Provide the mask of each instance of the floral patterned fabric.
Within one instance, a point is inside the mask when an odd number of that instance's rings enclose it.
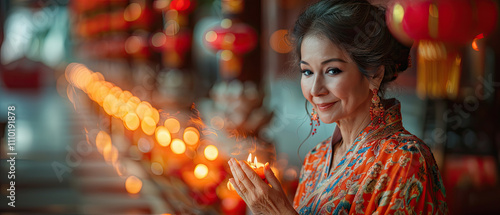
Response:
[[[401,121],[400,104],[396,99],[385,101],[385,124],[378,124],[376,118],[360,133],[346,154],[335,168],[329,173],[332,157],[332,145],[341,139],[340,131],[336,128],[332,137],[319,144],[309,152],[305,159],[300,175],[299,185],[294,200],[294,208],[301,214],[448,214],[445,198],[445,191],[439,171],[433,156],[428,146],[415,136],[404,129]]]

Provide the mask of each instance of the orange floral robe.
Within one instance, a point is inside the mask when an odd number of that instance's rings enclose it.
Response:
[[[312,149],[306,156],[300,175],[299,185],[294,200],[294,208],[301,214],[448,214],[445,198],[445,191],[437,165],[429,147],[418,138],[404,129],[401,121],[400,104],[396,99],[386,101],[385,114],[385,124],[378,124],[378,118],[374,119],[358,136],[349,150],[336,167],[328,174],[332,158],[332,144],[337,142],[342,138],[338,127],[332,136]]]

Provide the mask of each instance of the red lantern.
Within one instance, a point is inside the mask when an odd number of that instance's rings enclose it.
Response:
[[[175,10],[181,13],[190,13],[193,9],[195,4],[194,0],[172,0],[170,3],[170,9]]]
[[[180,31],[175,35],[166,37],[166,41],[164,47],[165,49],[169,51],[173,51],[181,55],[185,54],[190,48],[191,46],[191,35],[190,31],[184,30],[185,31]]]
[[[257,41],[257,35],[254,29],[247,25],[242,23],[232,24],[230,28],[225,28],[218,26],[208,31],[205,35],[205,44],[210,48],[214,50],[230,50],[237,54],[243,54],[248,52],[255,48]]]
[[[486,35],[492,31],[496,25],[498,13],[496,3],[491,0],[433,0],[405,1],[399,0],[394,3],[387,12],[386,16],[389,29],[401,41],[406,44],[412,40],[417,41],[418,47],[418,76],[417,91],[420,97],[442,98],[445,97],[453,98],[458,95],[461,59],[459,51],[460,46],[470,43],[477,35],[482,34]]]

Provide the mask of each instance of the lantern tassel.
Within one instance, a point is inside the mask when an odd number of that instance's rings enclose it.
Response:
[[[432,99],[443,98],[455,99],[458,95],[461,69],[461,57],[458,51],[451,47],[447,47],[443,42],[421,40],[418,45],[417,88],[418,96],[423,99],[427,97]]]

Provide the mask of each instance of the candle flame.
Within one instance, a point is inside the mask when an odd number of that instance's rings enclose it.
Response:
[[[252,161],[251,160],[252,154],[250,153],[247,160],[250,164]]]

